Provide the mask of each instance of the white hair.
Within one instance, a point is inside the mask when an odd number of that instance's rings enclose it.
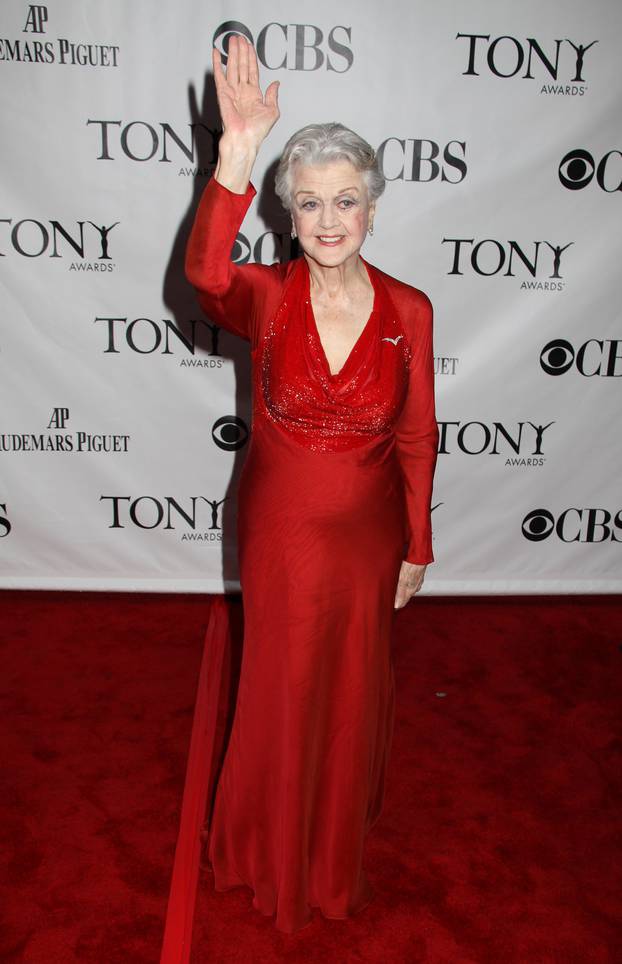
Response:
[[[320,164],[340,160],[348,160],[364,177],[370,202],[375,201],[385,189],[385,179],[379,168],[376,153],[370,144],[350,129],[337,122],[307,125],[293,134],[286,143],[276,171],[275,182],[275,191],[287,211],[291,210],[292,170],[295,164]]]

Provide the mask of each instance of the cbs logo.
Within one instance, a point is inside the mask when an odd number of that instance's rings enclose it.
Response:
[[[212,428],[212,438],[215,444],[221,449],[227,451],[234,451],[243,447],[247,440],[249,435],[249,431],[247,426],[243,419],[233,415],[227,415],[217,419]]]
[[[622,542],[622,538],[616,538],[616,529],[622,537],[622,510],[618,510],[615,515],[605,508],[580,508],[572,507],[565,510],[556,518],[549,510],[540,508],[531,511],[524,517],[521,528],[523,536],[530,542],[542,542],[555,533],[562,542],[601,543],[607,541]]]
[[[574,149],[566,154],[560,163],[558,171],[559,178],[563,186],[570,190],[580,190],[588,186],[594,177],[600,188],[607,193],[622,191],[622,152],[618,150],[611,150],[602,157],[598,163],[590,153],[583,149]]]
[[[220,52],[226,65],[230,36],[243,35],[255,48],[259,62],[268,70],[284,69],[300,71],[314,71],[324,67],[329,71],[344,73],[352,66],[354,57],[350,45],[352,28],[341,25],[334,25],[326,36],[319,26],[308,24],[286,24],[271,22],[261,28],[255,41],[250,30],[245,24],[235,21],[226,21],[218,26],[213,37],[213,44]]]
[[[557,376],[565,374],[574,366],[581,376],[622,377],[622,341],[617,339],[601,340],[592,338],[586,341],[576,350],[570,342],[564,339],[555,339],[546,344],[540,354],[540,364],[546,375]]]

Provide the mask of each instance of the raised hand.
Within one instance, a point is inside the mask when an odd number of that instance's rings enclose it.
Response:
[[[223,125],[223,138],[232,143],[256,151],[280,116],[278,105],[278,81],[271,82],[263,96],[259,84],[259,74],[256,54],[252,45],[243,37],[233,35],[229,40],[226,73],[223,67],[221,55],[217,48],[213,47],[213,67],[218,103]]]

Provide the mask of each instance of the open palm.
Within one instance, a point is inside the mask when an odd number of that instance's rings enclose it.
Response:
[[[229,42],[226,75],[220,53],[214,46],[213,51],[213,66],[217,97],[224,133],[241,139],[258,148],[280,116],[278,105],[278,81],[271,82],[263,96],[259,84],[259,74],[256,54],[252,45],[248,43],[244,37],[231,36]]]

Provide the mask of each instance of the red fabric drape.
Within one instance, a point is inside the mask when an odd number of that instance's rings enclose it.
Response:
[[[217,742],[218,718],[224,671],[229,664],[231,641],[230,610],[224,596],[214,596],[211,601],[198,684],[181,812],[168,904],[160,964],[189,964],[191,949],[193,922],[201,852],[202,830],[206,815],[206,806],[212,787],[218,752]]]

